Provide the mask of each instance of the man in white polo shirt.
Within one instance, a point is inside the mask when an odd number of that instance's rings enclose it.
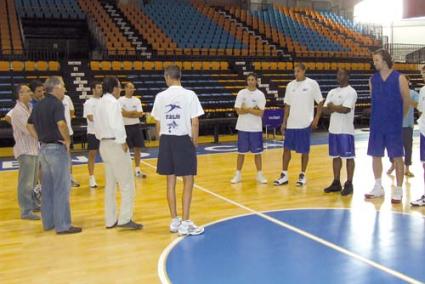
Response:
[[[140,99],[133,96],[135,90],[134,84],[130,82],[125,84],[124,92],[125,90],[125,96],[119,98],[120,103],[126,131],[127,139],[127,143],[130,149],[133,149],[134,153],[135,169],[135,173],[136,177],[146,178],[146,174],[142,173],[140,169],[141,149],[143,146],[143,138],[140,125],[140,117],[144,116],[143,111]]]
[[[67,95],[65,95],[62,102],[64,106],[65,112],[65,119],[69,130],[69,134],[71,138],[71,142],[72,141],[73,131],[71,121],[75,116],[75,109],[71,98]],[[70,158],[71,166],[70,164],[71,176],[71,181],[72,187],[79,187],[80,185],[78,181],[72,176],[72,157]]]
[[[326,110],[330,113],[329,138],[329,154],[333,159],[333,169],[334,179],[331,185],[323,190],[325,193],[336,192],[341,192],[342,197],[353,193],[353,186],[352,182],[354,173],[355,164],[354,160],[355,154],[354,125],[354,120],[355,106],[357,98],[357,93],[349,84],[349,75],[347,70],[343,69],[339,69],[337,73],[337,79],[339,87],[331,90],[327,95],[325,103]],[[347,180],[342,188],[340,180],[340,173],[342,166],[342,159],[346,159],[347,175]]]
[[[230,182],[234,184],[241,182],[241,173],[246,153],[250,152],[255,155],[255,163],[257,171],[257,180],[259,183],[266,184],[267,180],[262,173],[262,158],[261,154],[263,151],[262,120],[262,116],[264,112],[266,101],[264,93],[257,89],[257,75],[251,72],[247,77],[247,87],[239,92],[236,98],[235,107],[238,117],[236,128],[238,131],[238,147],[237,170],[235,175]]]
[[[198,235],[203,233],[204,227],[198,227],[189,219],[194,177],[197,173],[197,165],[196,148],[198,139],[199,125],[199,121],[198,117],[202,116],[204,112],[197,96],[194,92],[186,89],[181,86],[181,71],[179,67],[175,65],[171,65],[165,68],[164,75],[166,83],[169,88],[161,93],[157,94],[151,114],[155,118],[157,133],[160,138],[157,172],[161,175],[167,175],[167,196],[170,212],[172,219],[170,225],[170,232],[174,233],[178,232],[181,235]],[[183,219],[177,216],[175,185],[177,176],[182,176],[184,188],[183,195]]]
[[[89,184],[90,188],[97,188],[96,180],[94,175],[95,161],[97,153],[99,149],[100,141],[96,138],[95,134],[94,121],[94,113],[96,108],[100,101],[102,94],[102,83],[95,81],[91,85],[92,97],[85,102],[83,108],[83,117],[87,119],[87,133],[88,155],[88,162],[89,180]]]
[[[307,180],[305,174],[308,165],[310,146],[311,132],[311,128],[317,128],[321,113],[323,104],[323,99],[319,85],[316,81],[305,76],[305,64],[299,63],[294,67],[295,79],[288,84],[286,89],[284,101],[285,103],[284,118],[282,126],[282,133],[285,137],[281,176],[274,181],[274,185],[283,185],[288,183],[288,168],[291,157],[291,151],[295,151],[302,155],[302,163],[301,170],[296,185],[301,186],[305,185]],[[314,116],[314,102],[318,103],[316,116]]]

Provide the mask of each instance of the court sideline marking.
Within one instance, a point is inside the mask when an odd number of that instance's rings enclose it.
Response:
[[[277,225],[299,234],[307,238],[317,242],[327,247],[349,256],[396,277],[406,282],[418,284],[422,283],[422,282],[385,266],[350,251],[331,242],[325,240],[314,235],[289,224],[276,219],[242,204],[211,191],[195,183],[194,184],[194,188],[204,192],[233,205],[269,221]],[[159,277],[162,283],[170,283],[165,268],[165,259],[166,255],[163,256],[164,252],[163,252],[160,257],[158,265],[158,271]],[[151,168],[156,170],[156,167],[142,160],[141,163],[142,163]],[[178,238],[170,244],[175,244],[183,238]]]

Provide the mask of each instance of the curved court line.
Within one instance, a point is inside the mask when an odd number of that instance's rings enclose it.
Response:
[[[168,256],[174,247],[178,245],[185,237],[178,237],[165,248],[161,254],[158,261],[158,275],[162,284],[170,284],[172,283],[168,276],[166,269],[166,263]],[[261,212],[258,211],[258,213],[266,214],[276,212],[290,211],[305,210],[342,210],[349,211],[353,209],[349,208],[336,208],[318,207],[313,208],[290,208],[270,210]],[[224,218],[205,224],[204,227],[212,226],[219,223],[236,219],[248,216],[252,216],[256,215],[261,217],[262,216],[254,213],[245,213],[247,214],[242,214]],[[415,218],[425,218],[425,216],[416,216],[405,212],[385,211],[378,210],[374,212],[383,212],[387,213],[411,216]],[[401,279],[410,283],[424,283],[401,273],[400,274],[405,276],[413,280],[409,280]],[[384,266],[377,264],[387,269],[392,270]],[[334,245],[340,248],[345,250],[344,248]],[[382,271],[393,274],[385,270]],[[277,222],[282,222],[276,219],[275,219]],[[310,233],[305,232],[309,235]],[[269,217],[273,219],[275,218]],[[377,268],[381,270],[383,269]],[[400,272],[394,271],[398,273]]]
[[[225,197],[196,184],[194,184],[194,188],[196,188],[215,197],[245,210],[253,214],[263,218],[273,223],[292,231],[312,240],[346,255],[370,265],[376,268],[394,276],[406,282],[417,284],[423,283],[417,280],[402,273],[389,268],[355,253],[352,252],[333,243],[325,240],[307,232],[289,224],[276,219],[269,216],[264,213],[257,211],[242,204]],[[141,161],[144,164],[151,168],[156,169],[156,167],[148,163]],[[161,283],[170,283],[167,276],[165,277],[168,281]],[[159,275],[160,279],[164,279],[164,275]],[[166,272],[162,271],[166,276]],[[173,243],[178,241],[175,240]],[[163,264],[163,268],[165,267]]]
[[[174,247],[181,241],[186,237],[178,237],[165,248],[162,252],[158,260],[158,270],[157,268],[159,278],[160,278],[161,283],[167,283],[167,284],[171,283],[171,282],[166,271],[166,261],[169,254]],[[207,227],[218,223],[235,219],[247,216],[251,216],[255,214],[249,213],[244,213],[246,214],[242,214],[224,218],[205,224],[204,223],[204,227]]]

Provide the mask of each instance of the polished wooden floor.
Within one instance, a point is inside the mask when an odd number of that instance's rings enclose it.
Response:
[[[157,272],[158,259],[163,249],[177,237],[168,232],[169,216],[165,196],[165,180],[155,174],[156,160],[145,160],[142,168],[148,175],[148,179],[136,181],[137,191],[134,219],[144,223],[146,229],[136,232],[104,230],[103,213],[103,167],[100,163],[96,168],[96,175],[100,188],[92,191],[88,187],[88,175],[85,165],[74,166],[74,176],[82,183],[81,187],[72,191],[71,201],[73,221],[75,225],[82,226],[84,230],[80,235],[58,236],[51,232],[43,232],[40,221],[20,221],[16,197],[17,171],[0,172],[0,283],[159,283]],[[253,157],[247,157],[243,173],[243,184],[234,185],[228,183],[233,174],[236,157],[236,153],[204,155],[199,157],[199,175],[196,180],[197,188],[194,193],[192,212],[192,219],[199,224],[205,224],[227,217],[249,213],[247,210],[213,195],[209,191],[258,211],[291,208],[350,208],[361,210],[389,210],[400,211],[417,215],[425,215],[425,208],[412,209],[409,204],[410,200],[418,197],[423,193],[424,183],[419,157],[417,141],[415,141],[413,171],[417,176],[405,181],[405,197],[401,205],[394,206],[390,204],[389,195],[383,200],[368,202],[364,201],[363,194],[371,188],[373,181],[370,158],[365,155],[366,144],[359,141],[357,151],[357,167],[355,177],[355,194],[351,197],[342,197],[337,194],[325,195],[322,190],[331,180],[331,161],[327,155],[327,146],[313,146],[308,173],[308,185],[301,189],[294,186],[300,165],[299,156],[294,154],[290,169],[290,184],[282,187],[272,187],[272,180],[278,176],[281,168],[281,150],[267,150],[264,156],[264,172],[269,181],[269,185],[256,185]],[[395,177],[384,176],[385,187],[388,193]],[[389,164],[385,160],[385,168]]]

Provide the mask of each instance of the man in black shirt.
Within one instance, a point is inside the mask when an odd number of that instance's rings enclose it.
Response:
[[[41,211],[44,230],[50,230],[54,228],[58,234],[66,234],[79,233],[83,229],[71,226],[71,218],[69,200],[69,196],[71,185],[69,154],[70,140],[68,129],[64,115],[64,108],[62,101],[66,90],[63,81],[61,77],[52,76],[46,80],[45,85],[47,95],[44,100],[40,101],[34,109],[28,120],[28,129],[34,137],[38,139],[41,145],[40,154],[40,158],[43,176],[42,183],[43,193]]]

